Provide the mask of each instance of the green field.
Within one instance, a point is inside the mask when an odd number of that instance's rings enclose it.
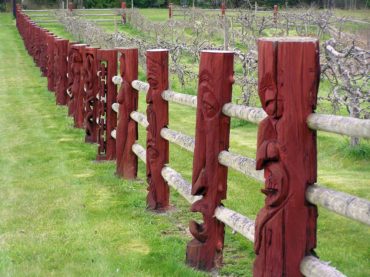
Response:
[[[55,106],[55,98],[46,88],[46,81],[25,50],[13,22],[8,15],[0,14],[0,71],[1,75],[0,82],[0,141],[3,150],[0,159],[0,276],[169,276],[201,276],[205,275],[187,268],[184,264],[186,244],[191,238],[187,230],[188,219],[200,216],[189,212],[189,206],[176,192],[171,191],[171,203],[173,207],[167,214],[155,214],[145,210],[146,185],[144,165],[140,162],[139,179],[131,183],[114,177],[115,163],[95,163],[96,146],[83,143],[84,137],[83,131],[72,128],[72,120],[66,116],[66,108]],[[318,133],[318,182],[328,187],[370,199],[370,143],[365,141],[357,149],[349,149],[347,137]],[[322,260],[328,261],[348,276],[370,276],[369,260],[370,232],[367,226],[320,209],[318,223],[318,246],[316,251]],[[224,205],[253,219],[263,204],[263,197],[259,190],[262,185],[230,169],[228,183],[228,200],[224,201]],[[227,227],[224,256],[225,265],[220,271],[220,276],[251,276],[251,269],[254,257],[252,244],[238,234],[233,235]],[[251,157],[255,156],[257,126],[233,119],[232,124],[230,150]],[[170,128],[194,135],[195,110],[170,103]],[[187,180],[191,179],[192,155],[176,146],[170,145],[170,166],[181,173]],[[71,38],[57,23],[50,29],[61,36]],[[145,110],[145,99],[140,95],[140,112]],[[140,128],[140,143],[144,146],[145,132]],[[148,10],[153,19],[164,15]],[[141,80],[146,77],[141,73]]]

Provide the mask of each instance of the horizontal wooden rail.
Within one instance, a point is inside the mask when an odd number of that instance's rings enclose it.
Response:
[[[236,231],[251,241],[254,242],[255,225],[254,221],[234,211],[229,209],[222,206],[218,206],[220,207],[216,208],[215,215],[216,218],[230,227],[235,231]]]
[[[110,135],[111,135],[111,138],[112,136],[115,140],[116,138],[117,132],[115,128],[114,131],[113,129]]]
[[[145,128],[146,128],[150,125],[149,124],[147,120],[147,116],[144,114],[136,111],[132,111],[134,112],[131,112],[130,117],[135,121]]]
[[[236,118],[248,121],[254,123],[258,124],[259,123],[266,117],[266,113],[265,112],[262,108],[250,107],[243,105],[241,105],[230,103],[224,105],[222,110],[223,114],[227,115],[227,116]]]
[[[318,130],[350,136],[357,137],[370,138],[370,119],[360,119],[349,117],[332,115],[320,114],[311,114],[307,119],[308,126],[312,129]]]
[[[311,114],[307,119],[308,126],[312,129],[317,130],[340,134],[343,135],[367,138],[370,138],[370,120],[360,119],[342,116],[319,114]],[[232,103],[228,103],[223,106],[222,111],[225,115],[258,124],[266,117],[266,114],[262,108],[252,107]],[[192,95],[184,94],[169,90],[162,91],[162,98],[167,101],[176,103],[195,108],[197,107],[197,97]],[[132,86],[139,91],[147,93],[150,84],[136,80],[132,82]]]
[[[181,175],[181,174],[176,171],[168,166],[166,166],[162,169],[161,174],[162,176],[170,186],[174,188],[181,195],[191,204],[202,198],[201,196],[195,196],[191,194],[191,184],[184,179]]]
[[[78,16],[93,16],[91,17],[96,16],[120,16],[118,15],[113,13],[107,14],[98,14],[82,13],[77,13]]]
[[[321,261],[317,258],[313,256],[306,256],[301,262],[300,266],[300,270],[301,272],[304,276],[317,277],[323,277],[321,276],[330,277],[345,277],[345,275],[340,272],[335,268],[330,266],[328,262]]]
[[[132,87],[138,91],[141,92],[146,93],[144,94],[148,93],[149,88],[149,84],[148,83],[137,80],[133,80],[135,81],[132,81]]]
[[[166,128],[162,128],[161,133],[160,133],[162,137],[170,142],[174,143],[187,150],[192,153],[194,152],[195,144],[195,140],[190,136],[184,134],[180,132]]]
[[[242,173],[259,181],[264,182],[264,180],[263,171],[257,171],[256,168],[256,161],[253,159],[234,153],[227,151],[223,151],[219,153],[218,159],[219,163]]]
[[[162,98],[167,101],[176,103],[188,106],[195,108],[197,107],[197,97],[195,96],[190,95],[176,92],[170,90],[166,90],[162,92]]]
[[[139,158],[140,159],[146,164],[146,149],[145,151],[144,147],[137,143],[136,143],[132,145],[132,150]]]
[[[119,109],[119,104],[117,103],[113,103],[112,106],[112,110],[117,113],[118,113]]]
[[[318,205],[326,209],[334,212],[338,214],[355,220],[366,224],[370,226],[370,201],[354,196],[341,192],[333,190],[315,184],[307,188],[306,194],[306,198],[310,203]]]

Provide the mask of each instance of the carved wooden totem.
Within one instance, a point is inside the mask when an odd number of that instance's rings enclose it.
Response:
[[[193,165],[192,188],[192,195],[202,195],[203,198],[192,204],[191,211],[202,213],[204,222],[200,224],[192,220],[189,227],[194,239],[188,243],[186,261],[191,266],[203,270],[209,270],[221,266],[222,262],[222,254],[224,239],[224,224],[216,219],[214,216],[215,209],[220,205],[222,200],[226,199],[227,181],[227,168],[218,163],[218,156],[221,151],[228,150],[229,144],[230,118],[222,114],[222,108],[224,104],[231,102],[233,78],[233,67],[234,53],[226,51],[202,51],[201,56],[199,72],[197,116],[196,124],[195,147]]]
[[[117,125],[117,114],[112,109],[112,104],[116,103],[117,91],[117,86],[112,81],[113,76],[115,76],[117,72],[117,50],[103,50],[97,49],[98,73],[99,90],[96,108],[97,106],[98,133],[98,149],[97,160],[114,160],[116,156],[116,142],[111,134]]]
[[[67,61],[68,45],[69,41],[65,39],[57,39],[55,42],[55,62],[56,68],[55,73],[55,81],[56,103],[59,105],[67,105],[67,93],[66,93],[68,81],[67,76],[67,72],[68,68]]]
[[[83,54],[86,44],[71,44],[68,56],[71,64],[71,68],[73,80],[72,86],[68,88],[72,96],[69,104],[71,113],[73,115],[75,127],[79,128],[83,128],[84,118],[84,107],[83,103],[84,91],[84,85],[82,77],[83,73]]]
[[[168,50],[158,49],[156,50],[149,50],[146,52],[147,62],[147,80],[150,86],[146,99],[147,107],[147,119],[149,123],[147,130],[146,170],[148,185],[147,205],[149,209],[160,211],[166,210],[169,205],[169,187],[161,175],[161,171],[164,166],[169,160],[169,146],[168,141],[162,138],[160,134],[161,129],[168,126],[168,103],[162,99],[161,94],[164,90],[168,89]]]
[[[254,265],[253,276],[302,276],[299,269],[300,263],[304,256],[312,254],[316,244],[316,224],[317,212],[316,207],[308,203],[305,199],[305,192],[308,186],[316,182],[316,132],[309,129],[306,122],[308,115],[314,112],[319,81],[319,47],[317,39],[305,38],[286,38],[276,39],[259,39],[258,44],[259,55],[258,60],[259,95],[262,105],[268,116],[260,123],[258,133],[256,166],[257,170],[264,169],[265,185],[262,191],[266,196],[265,205],[259,213],[256,220],[254,249],[257,255]]]
[[[74,98],[72,93],[72,89],[74,81],[74,70],[73,61],[75,58],[75,52],[72,47],[72,45],[77,43],[71,42],[69,42],[68,45],[67,64],[67,80],[68,78],[67,85],[67,91],[66,89],[67,96],[68,114],[69,116],[73,116],[74,110]]]
[[[97,59],[97,48],[85,47],[83,54],[83,84],[83,111],[85,130],[86,130],[85,141],[91,143],[97,142],[98,138],[98,130],[99,124],[97,104],[99,88],[99,82],[97,74],[97,68],[98,64]]]
[[[41,48],[40,67],[42,74],[42,76],[46,77],[47,75],[47,61],[48,63],[47,56],[48,51],[47,48],[47,35],[51,33],[44,29],[43,30],[41,38],[42,43],[41,46],[42,46]]]
[[[48,85],[47,83],[48,89],[49,91],[53,91],[55,87],[54,80],[54,50],[55,36],[51,33],[50,32],[47,36],[47,77]]]
[[[138,127],[137,122],[131,119],[130,114],[132,111],[136,111],[138,107],[138,93],[131,85],[132,81],[138,79],[138,49],[119,49],[120,57],[120,74],[123,80],[117,98],[119,105],[118,122],[117,126],[116,141],[117,162],[116,173],[117,175],[127,179],[134,179],[137,175],[138,158],[132,151],[132,146],[138,138]]]

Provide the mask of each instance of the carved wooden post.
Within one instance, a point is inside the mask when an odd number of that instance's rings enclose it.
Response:
[[[138,79],[138,49],[134,49],[119,49],[120,55],[120,74],[123,80],[120,90],[117,97],[117,101],[119,105],[118,121],[116,137],[116,142],[117,162],[116,173],[117,175],[127,179],[134,179],[137,175],[138,158],[132,151],[132,146],[138,138],[138,129],[137,122],[131,119],[130,114],[133,111],[137,110],[138,106],[138,93],[131,85],[132,81]]]
[[[169,160],[169,146],[168,141],[162,138],[160,134],[161,129],[168,126],[168,102],[162,99],[161,94],[164,90],[168,89],[168,50],[160,49],[146,51],[147,61],[147,80],[150,86],[146,99],[147,105],[147,117],[149,124],[147,128],[146,170],[148,185],[147,205],[149,209],[161,211],[166,210],[169,205],[169,187],[161,175],[161,171],[164,166]]]
[[[278,8],[278,5],[274,5],[274,6],[273,14],[274,24],[277,24]]]
[[[42,76],[46,77],[47,75],[47,55],[48,51],[47,46],[47,38],[48,34],[50,34],[47,30],[43,29],[43,31],[41,34],[41,40],[42,45],[40,61],[41,64],[40,69],[41,67]]]
[[[221,4],[221,16],[224,17],[225,16],[226,6],[224,0]]]
[[[86,130],[85,141],[91,143],[97,142],[98,137],[99,121],[98,117],[97,100],[99,89],[99,80],[97,76],[97,69],[98,65],[97,58],[97,48],[89,47],[85,47],[83,53],[83,73],[82,77],[83,83],[82,112],[84,119],[84,125]]]
[[[126,11],[127,5],[126,7],[126,2],[121,2],[121,9],[123,10],[122,12],[122,16],[121,21],[122,19],[122,24],[126,24],[126,19],[127,21],[126,15]]]
[[[55,62],[57,70],[55,71],[55,75],[56,103],[59,105],[66,105],[67,101],[67,94],[66,94],[68,78],[67,80],[67,70],[68,68],[67,61],[68,45],[69,41],[65,39],[57,39],[55,42],[55,47],[56,51]]]
[[[82,77],[83,63],[83,51],[87,44],[70,44],[68,56],[68,63],[70,63],[69,80],[68,94],[70,95],[69,108],[69,114],[73,115],[74,119],[74,123],[75,127],[79,128],[83,128],[84,119],[83,102],[84,86]],[[72,83],[70,83],[70,78],[72,79]]]
[[[258,76],[259,80],[258,89],[262,107],[269,116],[260,123],[258,132],[256,169],[264,169],[265,180],[265,188],[261,190],[266,196],[265,205],[260,211],[256,218],[255,241],[254,248],[257,255],[254,265],[254,276],[302,276],[299,269],[300,263],[304,256],[311,254],[316,245],[316,224],[317,212],[316,207],[308,203],[305,199],[305,192],[308,186],[313,184],[316,180],[317,163],[316,158],[316,132],[308,128],[306,121],[308,115],[314,112],[319,82],[320,69],[319,58],[319,45],[317,39],[307,38],[272,38],[258,40]]]
[[[172,3],[169,3],[168,7],[169,17],[171,20],[173,13],[173,9],[172,11],[173,8]]]
[[[98,69],[99,90],[98,107],[98,115],[97,119],[99,120],[98,128],[98,151],[97,160],[114,160],[116,157],[116,142],[111,134],[117,125],[117,115],[112,108],[112,104],[116,103],[117,91],[117,86],[112,81],[113,76],[115,76],[117,72],[117,51],[113,49],[109,50],[105,50],[97,49]]]
[[[68,65],[67,74],[68,80],[66,93],[67,93],[68,114],[69,116],[73,116],[74,112],[74,98],[72,93],[72,89],[74,81],[74,67],[73,62],[75,53],[73,49],[72,50],[72,45],[77,43],[71,42],[70,41],[68,45],[67,64]]]
[[[200,61],[198,91],[197,102],[198,100],[197,111],[195,145],[193,165],[192,188],[192,195],[203,195],[202,199],[195,202],[191,207],[191,211],[202,213],[204,222],[200,224],[192,220],[189,227],[194,239],[188,243],[187,249],[186,260],[187,264],[198,269],[207,270],[221,266],[222,262],[222,254],[224,239],[224,224],[216,219],[214,216],[215,209],[220,205],[222,200],[226,199],[227,179],[227,168],[218,163],[218,156],[221,151],[228,150],[229,144],[230,118],[222,114],[222,108],[224,104],[231,102],[233,78],[233,67],[234,53],[227,51],[202,51]]]
[[[55,86],[54,81],[54,49],[55,37],[52,33],[48,33],[50,34],[47,34],[47,77],[48,85],[47,83],[48,89],[49,91],[53,91]]]

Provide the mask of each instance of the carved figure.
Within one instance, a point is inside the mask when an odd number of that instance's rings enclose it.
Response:
[[[191,234],[195,237],[192,241],[188,243],[186,261],[191,266],[203,270],[210,270],[221,266],[222,262],[222,255],[224,236],[224,224],[216,219],[214,216],[215,209],[220,205],[222,200],[226,198],[227,176],[227,168],[218,164],[218,155],[220,151],[227,150],[229,145],[229,137],[230,121],[229,117],[224,116],[221,111],[224,104],[231,101],[231,95],[233,79],[233,52],[208,52],[206,51],[201,53],[200,72],[198,90],[198,99],[196,129],[192,185],[192,195],[202,195],[203,198],[192,204],[191,211],[203,213],[203,223],[198,223],[195,221],[191,221],[189,227]]]
[[[168,103],[162,99],[161,94],[163,90],[168,89],[168,50],[156,50],[150,51],[147,51],[147,79],[150,86],[146,99],[147,107],[147,117],[149,124],[147,128],[147,163],[146,167],[147,179],[149,185],[148,188],[147,202],[148,208],[161,211],[167,209],[169,204],[169,190],[168,186],[161,175],[161,171],[164,165],[168,163],[169,157],[168,141],[164,140],[160,135],[160,130],[163,128],[168,126]]]

